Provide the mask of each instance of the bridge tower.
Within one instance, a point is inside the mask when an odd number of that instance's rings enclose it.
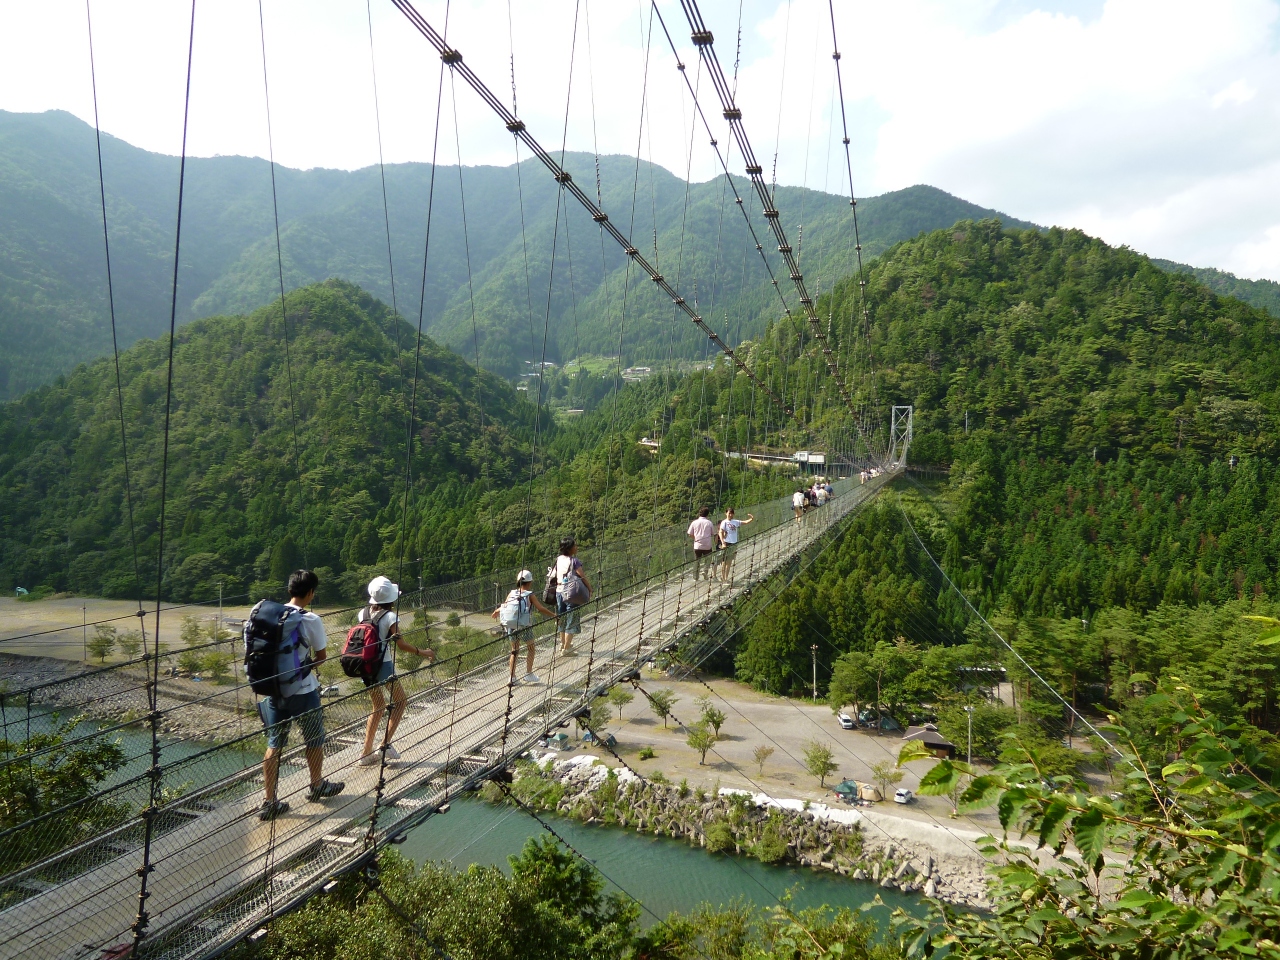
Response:
[[[913,405],[896,405],[892,407],[890,449],[888,458],[890,466],[905,466],[908,449],[912,440],[913,424]]]

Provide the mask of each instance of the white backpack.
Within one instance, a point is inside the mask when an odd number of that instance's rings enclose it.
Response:
[[[508,631],[531,625],[531,605],[530,598],[531,594],[515,589],[508,594],[506,599],[499,608],[499,624]]]

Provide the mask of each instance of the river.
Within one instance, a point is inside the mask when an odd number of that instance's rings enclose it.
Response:
[[[793,908],[823,906],[858,908],[873,901],[878,893],[886,906],[872,908],[869,914],[884,926],[896,906],[922,915],[924,905],[919,897],[807,868],[766,865],[752,859],[713,854],[674,839],[646,836],[616,827],[591,826],[543,813],[543,818],[583,855],[592,861],[616,888],[620,888],[649,908],[640,920],[645,927],[675,911],[687,912],[703,901],[719,906],[740,898],[759,907],[776,906],[779,898],[790,890]],[[400,850],[415,861],[446,860],[463,869],[470,863],[507,867],[507,856],[518,853],[526,840],[544,832],[538,822],[518,808],[491,805],[472,797],[455,801],[446,815],[433,817],[411,832]]]
[[[824,906],[857,908],[873,902],[878,894],[885,905],[871,908],[868,914],[883,926],[895,906],[923,914],[922,898],[861,881],[799,867],[765,865],[753,859],[713,854],[671,838],[647,836],[617,827],[588,826],[577,821],[543,813],[563,837],[598,867],[614,889],[620,889],[646,905],[640,921],[646,927],[674,911],[686,912],[704,901],[720,907],[738,898],[760,907],[775,906],[784,894],[791,892],[793,908]],[[432,818],[411,832],[399,851],[417,862],[447,860],[462,869],[471,864],[496,865],[508,871],[507,856],[519,853],[526,840],[544,832],[540,824],[517,807],[495,806],[469,796],[456,800],[447,814]],[[129,728],[108,735],[121,743],[129,760],[103,784],[117,784],[142,774],[149,765],[150,736],[145,729]],[[202,771],[199,786],[261,762],[258,754],[226,749],[213,752],[219,762]],[[209,745],[166,739],[163,750],[167,765],[198,754]],[[31,733],[48,732],[57,726],[58,714],[40,711],[31,715]],[[26,713],[6,710],[10,738],[20,741],[25,733]],[[90,722],[81,726],[73,736],[87,736],[97,726]]]

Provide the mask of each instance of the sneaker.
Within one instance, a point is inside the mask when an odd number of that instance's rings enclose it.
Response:
[[[379,754],[376,752],[372,752],[363,756],[358,760],[358,764],[364,766],[373,766],[379,764]]]
[[[562,650],[561,652],[563,657],[573,657],[577,656],[576,651],[571,647]]]
[[[277,817],[287,813],[289,809],[289,803],[280,800],[268,801],[264,800],[259,812],[258,817],[260,821],[267,822],[273,820]]]
[[[521,679],[524,684],[536,685],[542,682],[538,676],[534,673],[528,673]]]
[[[308,798],[310,802],[317,802],[322,799],[336,795],[342,792],[345,786],[344,782],[335,782],[324,779],[317,784],[312,784],[309,791]]]
[[[395,747],[391,745],[387,745],[385,749],[386,760],[389,762],[397,761],[401,759],[401,755]]]

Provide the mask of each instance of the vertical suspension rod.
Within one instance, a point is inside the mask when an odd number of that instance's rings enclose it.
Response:
[[[778,406],[800,426],[805,427],[778,394],[762,381],[721,337],[645,258],[623,233],[612,223],[607,215],[528,131],[525,124],[506,107],[465,63],[460,52],[449,46],[445,40],[413,6],[408,0],[390,0],[438,52],[444,62],[471,87],[505,124],[508,130],[526,145],[552,174],[555,180],[585,208],[595,222],[617,242],[624,252],[707,337],[737,368],[759,385]]]
[[[855,404],[838,369],[820,317],[808,292],[792,248],[788,241],[761,166],[755,156],[742,121],[742,111],[737,106],[731,89],[715,52],[712,32],[706,27],[695,0],[680,0],[691,30],[691,40],[698,49],[721,103],[722,109],[745,163],[745,169],[762,204],[763,215],[768,222],[797,292],[798,297],[815,339],[819,341],[830,374],[866,441],[862,414]]]

